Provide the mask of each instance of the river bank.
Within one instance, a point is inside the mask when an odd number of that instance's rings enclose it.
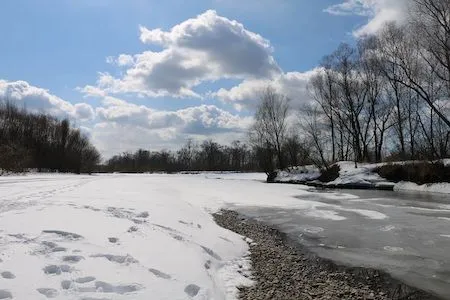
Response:
[[[383,299],[436,300],[440,298],[404,284],[385,273],[374,269],[346,267],[338,265],[329,260],[320,258],[300,245],[289,240],[287,236],[279,231],[254,220],[247,218],[232,211],[222,211],[214,215],[215,221],[221,226],[251,239],[250,247],[252,267],[252,274],[255,285],[240,288],[240,299],[250,300],[259,299],[370,299],[376,300]]]

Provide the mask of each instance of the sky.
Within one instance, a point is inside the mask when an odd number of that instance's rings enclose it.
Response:
[[[152,150],[177,149],[189,139],[200,140],[211,138],[223,144],[236,140],[244,141],[261,91],[269,85],[289,97],[294,108],[309,100],[307,85],[309,78],[316,73],[322,57],[331,53],[343,42],[353,43],[361,36],[376,33],[386,21],[401,21],[405,17],[407,0],[179,0],[1,0],[0,5],[0,101],[8,100],[35,112],[49,113],[61,118],[68,118],[89,137],[106,159],[115,154],[140,148]]]

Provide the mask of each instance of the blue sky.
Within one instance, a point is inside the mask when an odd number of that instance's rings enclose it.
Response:
[[[305,89],[305,79],[319,63],[322,57],[330,53],[342,42],[354,43],[356,32],[362,28],[372,30],[371,23],[387,9],[397,8],[389,1],[353,0],[239,0],[198,0],[192,1],[170,0],[2,0],[0,4],[0,35],[2,39],[0,50],[0,78],[3,82],[3,96],[20,100],[22,104],[37,110],[53,112],[69,117],[91,136],[106,157],[117,151],[133,150],[139,147],[156,149],[175,148],[189,138],[200,138],[210,137],[225,141],[235,138],[243,139],[242,133],[251,120],[253,98],[250,90],[269,82],[289,90],[283,92],[296,94],[291,88]],[[197,30],[189,42],[170,32],[174,25],[187,23],[185,30]],[[193,58],[197,65],[177,79],[179,67],[191,63]],[[126,65],[116,63],[121,53],[135,57]],[[249,62],[249,67],[243,66],[254,56],[248,51],[256,51],[262,61]],[[228,50],[227,38],[240,47],[242,51]],[[100,79],[116,79],[114,83],[98,85]],[[217,39],[224,44],[214,48],[207,44]],[[138,136],[122,138],[123,134],[130,131],[137,132]],[[149,75],[153,69],[149,64],[158,65],[158,74]],[[186,128],[199,128],[203,127],[197,136]],[[240,25],[245,31],[234,36]],[[226,137],[219,129],[230,129]],[[125,76],[130,70],[134,74],[132,79]],[[264,72],[254,67],[260,64],[264,66]],[[236,65],[228,67],[228,60],[233,60]],[[175,56],[161,58],[157,53]],[[213,34],[204,38],[205,30]],[[148,68],[137,67],[138,61]],[[162,29],[163,35],[156,32],[157,27]],[[152,55],[136,56],[152,51]],[[215,65],[204,70],[200,66]],[[240,62],[238,57],[242,52],[244,56]],[[145,26],[147,34],[139,29]],[[238,87],[234,93],[230,93],[233,87]],[[191,122],[201,122],[193,127]],[[216,12],[207,14],[208,9]],[[88,93],[86,87],[92,87]]]

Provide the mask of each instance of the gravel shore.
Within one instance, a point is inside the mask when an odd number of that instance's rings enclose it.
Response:
[[[248,300],[265,299],[283,300],[294,299],[354,299],[381,300],[385,299],[406,300],[437,300],[438,298],[401,283],[383,272],[371,269],[339,266],[332,262],[318,257],[300,245],[289,240],[287,236],[279,231],[254,220],[246,218],[233,211],[224,210],[214,215],[215,221],[221,226],[253,240],[250,244],[252,267],[252,275],[255,282],[253,286],[240,288],[240,299]]]

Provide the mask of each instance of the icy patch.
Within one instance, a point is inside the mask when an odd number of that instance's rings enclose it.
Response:
[[[303,231],[307,233],[316,234],[320,233],[324,231],[324,228],[312,226],[306,225],[304,226],[300,226],[299,228]]]
[[[390,252],[400,252],[404,251],[404,249],[400,247],[389,246],[385,246],[383,249]]]
[[[305,215],[316,218],[323,219],[331,220],[336,221],[340,221],[348,219],[346,217],[340,216],[338,212],[330,210],[310,210],[305,212]]]
[[[447,235],[444,234],[440,235],[441,237],[450,238],[450,235]]]
[[[363,216],[369,219],[378,220],[382,220],[388,218],[388,216],[382,213],[376,211],[370,210],[357,209],[353,209],[339,208],[339,210],[344,211],[350,212],[354,212]]]
[[[393,225],[388,225],[380,227],[380,231],[387,232],[394,230],[396,227]]]

